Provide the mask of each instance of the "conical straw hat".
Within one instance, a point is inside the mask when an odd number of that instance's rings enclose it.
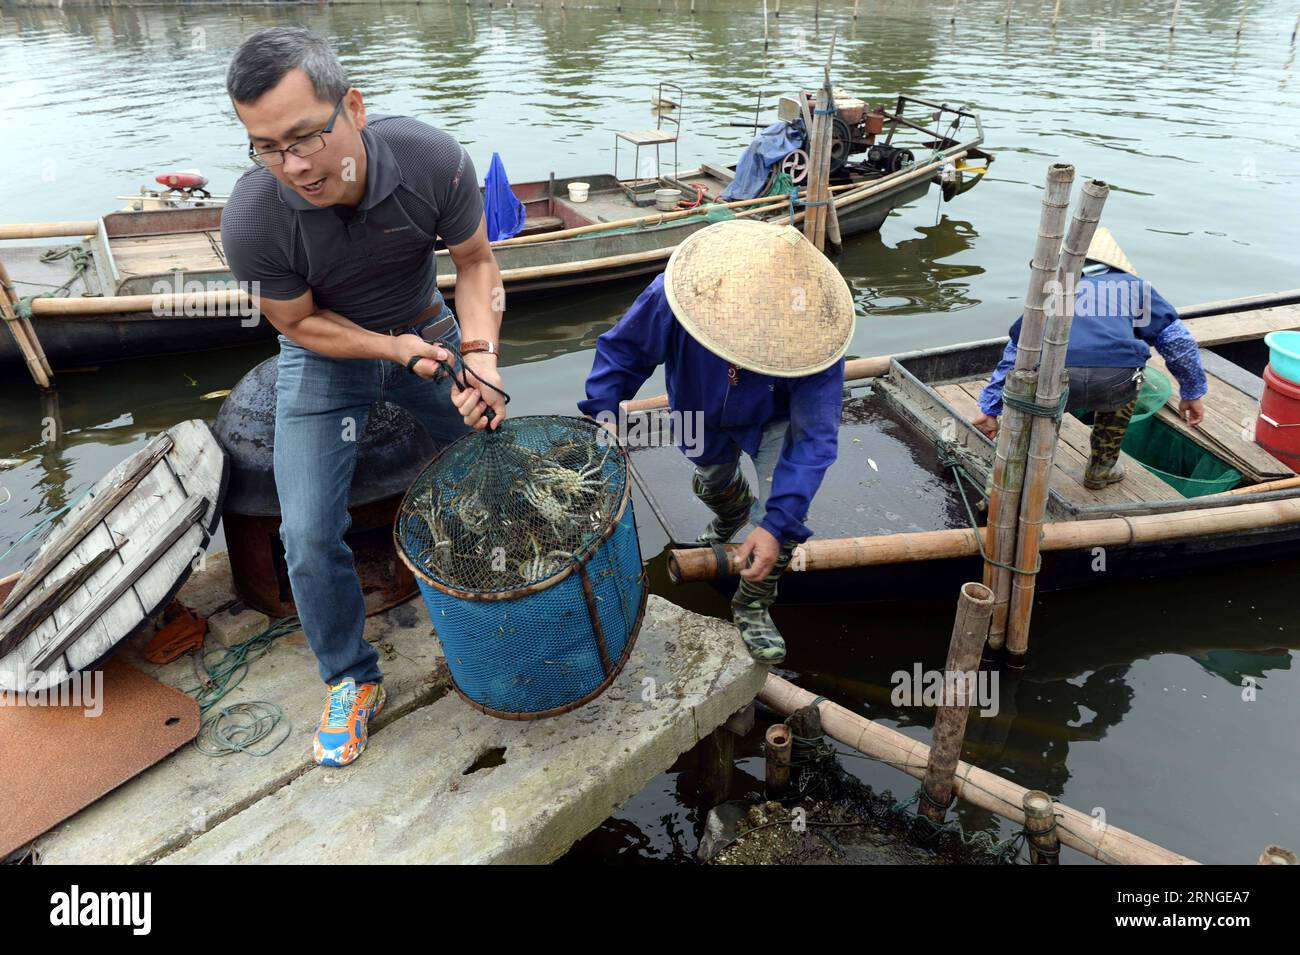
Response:
[[[856,317],[849,287],[832,263],[793,226],[739,219],[720,222],[694,233],[680,244],[669,260],[664,277],[667,300],[678,321],[696,341],[711,352],[744,369],[778,377],[801,377],[829,368],[847,352]]]
[[[1113,235],[1106,227],[1098,226],[1091,241],[1085,258],[1122,270],[1136,276],[1136,270],[1131,262],[1119,246]]]

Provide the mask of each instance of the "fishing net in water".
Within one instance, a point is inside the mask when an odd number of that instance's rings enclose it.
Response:
[[[483,711],[512,718],[552,715],[591,700],[611,683],[631,650],[644,608],[646,587],[630,494],[627,456],[614,438],[589,419],[554,416],[508,418],[498,429],[472,432],[446,448],[416,479],[399,509],[395,530],[398,552],[415,574],[459,693]]]
[[[791,789],[787,796],[751,805],[724,845],[717,849],[712,860],[715,864],[970,864],[985,865],[1016,864],[1020,859],[1025,836],[1020,831],[1001,841],[988,831],[966,832],[950,809],[946,822],[939,826],[918,812],[920,793],[899,800],[888,790],[877,792],[843,767],[841,758],[866,755],[836,749],[826,738],[795,736],[791,760]]]

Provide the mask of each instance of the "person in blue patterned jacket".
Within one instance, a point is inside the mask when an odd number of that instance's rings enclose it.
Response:
[[[600,336],[580,411],[624,435],[618,404],[631,398],[659,365],[664,365],[670,407],[675,416],[692,416],[696,442],[679,442],[694,465],[693,491],[716,516],[698,540],[701,545],[723,544],[750,521],[754,526],[739,549],[741,580],[732,603],[733,618],[753,658],[772,664],[785,658],[785,644],[767,612],[777,596],[777,582],[799,544],[812,536],[805,517],[826,471],[836,458],[843,389],[844,359],[856,320],[851,292],[836,268],[795,227],[730,219],[690,235],[674,252],[663,275],[655,278],[615,326]],[[742,451],[752,458],[759,481],[756,496],[738,465]]]
[[[1090,408],[1095,414],[1083,484],[1094,491],[1123,480],[1124,466],[1118,455],[1134,410],[1144,367],[1154,346],[1180,387],[1180,412],[1189,425],[1198,426],[1204,417],[1203,399],[1207,392],[1207,380],[1197,344],[1172,305],[1136,274],[1132,265],[1107,229],[1099,227],[1087,252],[1085,266],[1076,291],[1074,316],[1066,359],[1069,376],[1068,410]],[[989,382],[979,396],[980,413],[971,423],[991,438],[996,436],[1006,375],[1015,367],[1021,322],[1019,318],[1010,330],[1010,340]]]

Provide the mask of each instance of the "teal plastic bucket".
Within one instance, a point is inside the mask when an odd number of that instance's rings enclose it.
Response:
[[[1300,383],[1300,331],[1272,331],[1263,338],[1270,351],[1269,363],[1276,375],[1292,383]]]

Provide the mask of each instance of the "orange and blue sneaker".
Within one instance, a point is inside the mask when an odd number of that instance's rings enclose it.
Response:
[[[380,712],[387,696],[381,683],[356,684],[353,678],[349,677],[339,683],[331,686],[322,717],[316,728],[313,740],[313,758],[317,764],[327,766],[345,766],[355,761],[365,749],[368,736],[368,722]]]

